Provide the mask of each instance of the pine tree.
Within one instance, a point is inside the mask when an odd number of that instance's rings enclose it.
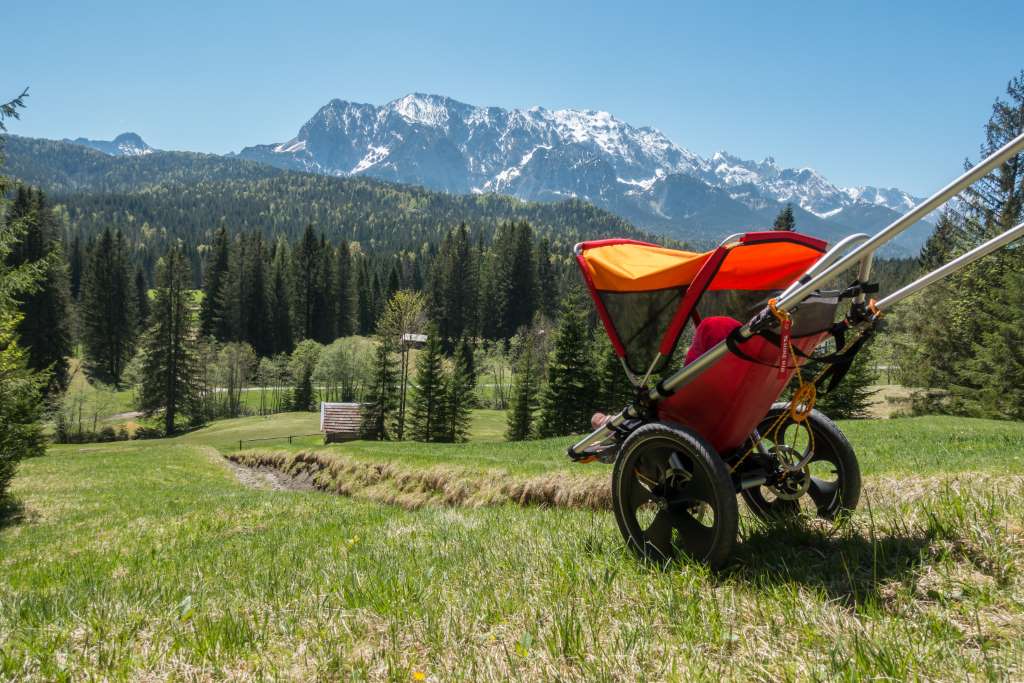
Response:
[[[335,285],[333,272],[334,266],[333,252],[326,242],[325,238],[321,236],[317,254],[317,267],[313,293],[312,318],[311,327],[312,337],[322,344],[330,343],[336,336],[336,308],[333,297]]]
[[[533,434],[534,420],[537,409],[541,383],[541,376],[537,354],[535,332],[524,327],[516,339],[516,351],[517,355],[512,382],[511,402],[507,417],[507,425],[506,438],[511,441],[519,441],[529,439]]]
[[[779,213],[773,224],[772,229],[779,231],[794,231],[796,227],[795,220],[792,204],[788,203]]]
[[[537,273],[533,245],[533,231],[530,225],[524,222],[517,225],[514,230],[514,239],[510,256],[508,278],[504,284],[508,289],[505,299],[510,302],[507,311],[507,318],[504,322],[504,338],[510,338],[520,327],[531,324],[537,309]]]
[[[335,288],[336,320],[337,336],[342,337],[353,335],[355,331],[355,310],[354,283],[351,253],[348,242],[344,240],[338,245],[335,267]]]
[[[290,368],[294,384],[292,404],[292,409],[298,411],[313,410],[315,406],[315,398],[312,377],[323,347],[313,339],[306,339],[297,345],[291,357]]]
[[[46,373],[34,372],[28,365],[28,354],[18,343],[16,329],[22,321],[16,298],[32,291],[38,281],[44,277],[49,264],[42,262],[27,262],[15,267],[9,266],[9,257],[24,233],[24,226],[8,222],[7,199],[9,184],[5,177],[0,176],[0,500],[5,496],[10,481],[13,477],[19,460],[44,454],[46,445],[42,422],[42,404],[39,398],[49,380]],[[4,118],[17,117],[17,109],[22,106],[27,90],[22,96],[0,106],[0,133],[4,132]]]
[[[363,409],[362,438],[374,440],[391,440],[391,422],[398,405],[398,378],[395,340],[389,335],[377,335],[372,383]]]
[[[471,406],[476,407],[476,402],[475,391],[478,383],[478,379],[475,355],[473,344],[469,338],[463,337],[455,348],[455,360],[465,368],[468,385],[468,390],[470,394]]]
[[[197,346],[199,329],[197,312],[191,287],[192,281],[190,267],[180,247],[172,247],[158,263],[155,295],[151,309],[152,324],[144,341],[143,371],[139,397],[140,408],[148,414],[163,409],[165,433],[169,435],[176,432],[176,420],[180,414],[189,417],[192,423],[201,423],[203,418],[197,380],[198,369]]]
[[[294,346],[290,310],[291,298],[288,279],[290,258],[286,242],[281,238],[275,247],[270,268],[268,299],[270,344],[273,354],[290,353]]]
[[[997,296],[1005,315],[990,317],[977,345],[976,356],[968,370],[978,377],[987,378],[979,383],[978,398],[984,414],[1007,419],[1024,420],[1024,326],[1021,314],[1024,309],[1024,267],[1006,269],[1002,285],[1002,292]]]
[[[472,410],[476,402],[474,393],[475,381],[474,373],[471,364],[472,354],[463,353],[459,350],[452,359],[452,367],[445,385],[445,401],[444,405],[445,427],[445,440],[451,442],[467,442],[471,420]]]
[[[1021,288],[1024,283],[1024,260],[1019,249],[1001,251],[977,263],[965,272],[966,290],[961,297],[970,311],[973,358],[960,365],[959,382],[968,392],[972,413],[976,405],[984,416],[1019,419],[1024,413],[1019,400],[1023,394],[1019,380],[1024,376],[1024,354],[1020,345],[1024,323]],[[972,245],[1010,229],[1024,220],[1024,153],[1019,153],[967,192],[969,213],[980,230],[972,231]],[[987,156],[1024,132],[1024,69],[1007,86],[1006,99],[997,99],[985,130],[986,137],[980,155]]]
[[[452,349],[454,341],[465,335],[474,333],[477,327],[477,287],[478,275],[473,251],[465,224],[446,235],[432,269],[429,295],[432,318],[436,323],[446,349]]]
[[[554,319],[558,313],[558,294],[554,268],[551,262],[551,246],[550,241],[546,236],[541,238],[536,249],[537,266],[538,310],[549,319]]]
[[[30,262],[45,264],[45,272],[33,291],[23,294],[21,298],[20,310],[22,317],[17,329],[20,345],[28,351],[30,369],[50,372],[47,394],[53,395],[66,389],[68,378],[68,358],[71,354],[71,336],[69,323],[70,297],[67,269],[57,228],[57,221],[49,207],[42,192],[20,185],[13,203],[8,221],[21,226],[23,237],[12,249],[8,259],[10,265],[15,267]]]
[[[1012,351],[1013,330],[1024,327],[1024,315],[1013,287],[1021,280],[1014,274],[1024,270],[1024,261],[1016,250],[1003,250],[930,287],[926,294],[916,296],[899,308],[899,324],[907,341],[905,383],[938,389],[942,396],[935,402],[933,393],[919,396],[914,409],[1002,417],[1016,413],[1003,402],[1017,396],[1017,379],[1024,371],[1020,356]],[[1024,154],[1018,154],[965,192],[960,214],[945,213],[922,253],[922,266],[934,267],[1020,222],[1024,216]],[[997,99],[987,126],[980,156],[987,156],[1024,131],[1024,71],[1007,85],[1007,99]]]
[[[597,382],[599,389],[596,399],[596,405],[604,412],[616,412],[633,401],[635,391],[626,376],[620,359],[606,334],[599,334],[594,353],[594,365],[597,375]],[[674,370],[679,367],[670,365]]]
[[[143,271],[140,266],[136,271],[134,281],[134,304],[136,315],[136,337],[141,338],[148,326],[150,311],[149,288]]]
[[[230,246],[226,228],[222,226],[215,231],[213,243],[207,253],[204,275],[203,297],[200,310],[201,331],[203,335],[211,335],[221,340],[231,339],[230,318],[221,308],[225,301],[222,292],[224,281],[228,276],[230,253]]]
[[[73,300],[78,301],[80,297],[81,285],[84,266],[84,258],[82,244],[80,235],[76,233],[70,244],[68,257],[69,265],[70,293]]]
[[[320,289],[323,285],[321,245],[314,232],[312,225],[308,225],[300,241],[295,247],[292,254],[293,312],[293,325],[296,340],[316,338],[316,318],[323,294]]]
[[[412,439],[419,441],[444,441],[446,433],[445,396],[445,379],[443,345],[436,326],[432,326],[427,330],[428,342],[417,358],[415,383],[410,424]]]
[[[127,249],[123,235],[105,230],[90,252],[86,271],[83,280],[82,315],[82,333],[87,355],[101,375],[119,387],[122,371],[133,353],[136,327],[134,305],[134,295],[129,268]]]
[[[541,411],[538,426],[538,434],[543,437],[564,435],[582,432],[588,429],[597,391],[592,364],[587,314],[577,292],[564,303],[548,364],[547,383],[541,398]]]
[[[872,404],[872,397],[878,392],[870,387],[878,383],[872,354],[873,343],[869,342],[862,348],[854,359],[852,366],[838,386],[825,394],[826,386],[819,386],[815,407],[833,419],[860,419],[870,417],[870,408]],[[820,365],[811,361],[802,371],[804,378],[811,378],[821,370]]]
[[[358,334],[363,335],[369,335],[373,331],[376,319],[375,315],[376,303],[365,257],[358,260],[357,279],[357,312]]]

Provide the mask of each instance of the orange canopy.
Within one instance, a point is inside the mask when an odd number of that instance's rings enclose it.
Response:
[[[685,287],[693,281],[709,259],[719,262],[717,271],[711,274],[707,290],[771,290],[787,287],[822,256],[823,242],[811,239],[790,240],[780,235],[778,240],[766,238],[748,242],[740,240],[711,251],[700,253],[671,249],[642,243],[613,241],[585,245],[579,257],[596,291],[639,292]]]

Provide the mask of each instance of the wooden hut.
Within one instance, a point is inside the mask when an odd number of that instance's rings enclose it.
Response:
[[[330,443],[354,440],[359,438],[362,424],[362,403],[344,403],[322,402],[320,413],[320,429],[324,434],[325,443]]]

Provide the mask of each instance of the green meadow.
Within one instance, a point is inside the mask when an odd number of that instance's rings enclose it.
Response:
[[[0,680],[44,680],[681,680],[1020,679],[1024,668],[1024,424],[930,417],[841,423],[861,457],[865,479],[861,510],[839,527],[810,520],[767,528],[744,513],[735,560],[719,574],[683,560],[663,567],[640,563],[627,551],[600,496],[611,471],[603,465],[573,465],[563,457],[568,438],[515,444],[500,442],[504,415],[482,411],[475,416],[473,440],[461,445],[356,442],[325,447],[315,436],[290,444],[280,436],[316,432],[317,414],[297,413],[223,421],[176,439],[51,447],[47,456],[23,462],[0,520]],[[540,481],[596,496],[531,497],[518,501],[485,493]],[[289,478],[312,461],[320,469],[295,488],[273,485]],[[238,439],[270,438],[238,449]],[[261,467],[244,469],[224,456]]]

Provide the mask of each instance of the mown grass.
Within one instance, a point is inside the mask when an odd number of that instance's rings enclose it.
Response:
[[[843,425],[864,455],[866,476],[862,510],[838,528],[810,521],[784,528],[766,528],[744,517],[741,543],[733,563],[718,575],[685,561],[665,567],[640,564],[625,550],[608,512],[507,505],[478,508],[431,506],[413,510],[324,494],[249,489],[240,485],[214,448],[238,436],[241,421],[230,421],[176,440],[55,447],[50,456],[25,462],[13,485],[16,502],[0,515],[0,678],[49,680],[170,678],[185,679],[425,679],[698,680],[1015,679],[1024,675],[1024,478],[1019,477],[1023,426],[929,418]],[[537,473],[564,469],[561,440],[522,444],[473,443],[454,446],[347,444],[332,449],[359,457],[388,457],[410,466],[430,462]],[[608,469],[590,466],[587,476],[608,476]]]

